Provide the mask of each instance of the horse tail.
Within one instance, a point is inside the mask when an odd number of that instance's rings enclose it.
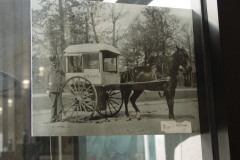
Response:
[[[165,96],[165,91],[162,95],[160,91],[158,91],[158,95],[159,93],[160,98],[164,98]]]

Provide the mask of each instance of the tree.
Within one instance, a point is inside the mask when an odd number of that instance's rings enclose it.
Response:
[[[143,10],[137,20],[134,21],[129,27],[128,31],[128,35],[130,35],[128,38],[128,42],[137,52],[142,53],[138,55],[143,58],[143,65],[148,65],[149,55],[154,52],[159,56],[163,57],[169,55],[173,49],[174,45],[174,34],[177,30],[178,25],[178,21],[176,17],[171,15],[170,14],[170,10],[166,8],[165,8],[148,7]]]
[[[48,48],[48,43],[46,43],[44,36],[44,31],[39,28],[44,28],[44,24],[41,19],[44,19],[38,15],[42,15],[39,12],[41,11],[33,10],[32,13],[32,52],[33,50],[32,54],[35,55],[35,54],[39,56],[43,55],[47,53],[46,49]]]
[[[189,27],[191,26],[188,24],[183,24],[181,28],[181,32],[183,35],[182,37],[183,45],[188,51],[190,59],[191,63],[193,59],[194,61],[194,48],[193,33],[193,29]]]
[[[91,22],[89,23],[91,24],[94,35],[94,38],[96,43],[99,43],[99,39],[96,29],[97,26],[102,23],[106,21],[104,18],[104,14],[99,11],[101,9],[99,8],[104,9],[104,5],[101,3],[96,3],[88,1],[89,7],[89,14]]]
[[[118,21],[127,15],[128,11],[127,12],[124,8],[124,5],[109,5],[108,3],[108,7],[110,11],[109,14],[109,18],[110,16],[109,20],[112,24],[112,30],[111,28],[112,37],[111,35],[112,45],[115,47],[117,47],[117,42],[123,37],[119,35],[118,32],[121,29],[117,28],[117,26],[120,27],[120,25],[118,23]]]
[[[139,65],[140,65],[144,56],[143,49],[143,45],[142,33],[144,30],[144,29],[141,24],[140,18],[138,15],[129,26],[128,28],[128,32],[124,34],[125,40],[127,43],[124,45],[122,50],[123,56],[125,60],[126,65],[132,64]]]
[[[65,47],[65,43],[64,28],[64,16],[63,7],[62,0],[58,0],[58,5],[59,19],[59,23],[60,37],[60,45],[61,51],[63,51]]]
[[[145,19],[145,24],[144,28],[145,32],[143,36],[145,41],[145,45],[144,43],[146,55],[148,57],[152,52],[156,52],[158,54],[162,55],[163,57],[169,54],[171,51],[173,47],[174,33],[177,29],[177,24],[178,22],[175,16],[170,15],[170,10],[167,8],[163,8],[149,7],[151,8],[147,8],[142,12]]]
[[[64,27],[63,29],[64,21],[60,18],[63,17],[62,0],[56,1],[59,2],[48,0],[42,0],[40,1],[41,9],[37,10],[33,10],[33,32],[32,32],[35,38],[36,41],[37,37],[39,39],[41,38],[44,42],[49,44],[48,50],[52,50],[56,52],[59,48],[63,49],[65,44],[64,33]],[[32,43],[35,45],[38,43]]]
[[[67,4],[68,11],[67,18],[67,22],[69,23],[70,31],[70,44],[88,43],[92,42],[99,43],[99,36],[97,33],[97,26],[103,22],[104,22],[104,18],[103,14],[99,10],[104,8],[103,4],[90,1],[75,2],[73,6],[73,0]]]
[[[43,25],[40,27],[35,25],[34,27],[44,31],[44,35],[49,42],[52,49],[56,51],[56,47],[63,51],[68,44],[89,43],[91,37],[90,20],[93,27],[96,27],[94,20],[94,15],[91,8],[94,4],[87,1],[83,1],[79,2],[78,0],[60,0],[56,1],[48,0],[40,0],[41,9],[37,10],[36,13],[39,13],[34,17],[34,21],[41,21]],[[52,40],[52,36],[50,33],[54,34],[54,33],[59,35],[57,40]],[[49,27],[49,25],[54,25],[54,28]],[[57,42],[54,45],[51,41]],[[92,14],[92,17],[89,15]],[[53,31],[48,30],[52,29]],[[56,38],[57,36],[53,37]]]

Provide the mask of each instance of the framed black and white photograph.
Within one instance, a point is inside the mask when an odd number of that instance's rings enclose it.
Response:
[[[143,5],[106,3],[94,1],[59,1],[60,3],[53,1],[42,1],[32,0],[32,104],[31,119],[33,136],[69,136],[92,135],[144,135],[176,133],[200,133],[198,94],[195,58],[193,26],[192,10],[147,6]]]

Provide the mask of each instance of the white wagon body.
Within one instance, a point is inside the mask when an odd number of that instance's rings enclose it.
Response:
[[[90,82],[96,86],[103,86],[111,84],[120,84],[119,65],[119,57],[120,53],[117,49],[110,45],[104,44],[81,44],[77,45],[71,45],[67,47],[64,51],[64,55],[66,60],[66,79],[68,79],[75,76],[81,76],[89,80]]]

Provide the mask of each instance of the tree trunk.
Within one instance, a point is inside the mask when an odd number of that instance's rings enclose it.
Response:
[[[99,43],[98,37],[96,31],[95,24],[93,16],[93,13],[92,12],[90,13],[92,25],[93,30],[96,43]]]
[[[113,20],[113,29],[112,33],[113,31],[112,40],[112,44],[115,48],[116,46],[116,36],[115,38],[116,34],[115,36],[116,28],[116,22],[117,21]]]
[[[85,21],[86,26],[85,37],[85,43],[89,43],[89,39],[88,36],[89,38],[88,32],[89,32],[88,19],[87,15],[86,14]]]
[[[187,41],[189,50],[189,54],[190,62],[192,61],[192,49],[191,44],[190,37],[191,36],[187,35]]]
[[[60,43],[61,50],[62,52],[65,48],[65,43],[64,28],[64,16],[63,11],[62,0],[58,0],[59,4],[59,10],[60,22],[59,20],[60,25],[59,23],[60,29],[60,35],[61,45]]]

